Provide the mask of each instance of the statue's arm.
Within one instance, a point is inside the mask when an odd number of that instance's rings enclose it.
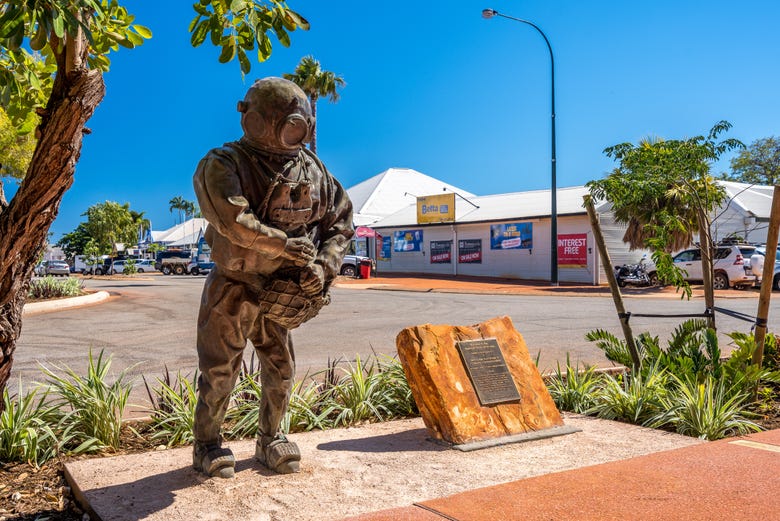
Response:
[[[271,258],[277,258],[285,249],[287,238],[285,233],[261,222],[250,207],[242,192],[240,181],[235,172],[236,167],[231,159],[211,153],[200,162],[194,175],[193,182],[203,216],[218,233],[240,247],[261,252]]]
[[[352,204],[345,190],[336,179],[328,175],[328,182],[332,198],[331,205],[324,220],[321,240],[315,262],[322,267],[325,281],[330,282],[339,274],[343,257],[348,247],[350,240],[354,234],[353,221],[353,209]]]

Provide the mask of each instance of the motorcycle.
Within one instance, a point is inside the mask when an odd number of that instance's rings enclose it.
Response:
[[[650,286],[654,285],[646,269],[646,256],[643,256],[638,264],[628,264],[620,266],[615,266],[615,276],[618,286],[622,288],[629,284],[637,286]]]

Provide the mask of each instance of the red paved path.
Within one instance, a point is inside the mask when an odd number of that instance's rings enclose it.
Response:
[[[545,475],[423,502],[412,506],[353,517],[353,521],[455,520],[462,521],[492,521],[515,520],[533,521],[684,520],[721,521],[756,520],[767,521],[780,520],[780,429],[742,437],[734,438],[563,472]]]

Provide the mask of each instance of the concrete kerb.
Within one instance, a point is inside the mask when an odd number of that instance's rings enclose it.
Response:
[[[86,305],[95,304],[107,300],[110,296],[107,291],[97,291],[97,292],[82,296],[59,299],[36,302],[25,304],[23,311],[23,316],[39,313],[74,308]]]

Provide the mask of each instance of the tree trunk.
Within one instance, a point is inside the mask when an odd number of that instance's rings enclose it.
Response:
[[[715,331],[716,327],[714,312],[715,303],[713,282],[714,278],[714,265],[713,256],[714,250],[711,237],[710,226],[710,221],[704,209],[700,205],[697,209],[702,269],[705,309],[711,314],[706,318],[707,326]]]
[[[56,218],[63,195],[72,184],[76,164],[79,159],[85,125],[106,93],[101,72],[82,68],[69,73],[58,73],[53,90],[39,127],[39,139],[26,175],[17,193],[4,209],[0,208],[0,395],[5,388],[11,372],[14,351],[21,329],[21,316],[30,279],[51,225]]]

